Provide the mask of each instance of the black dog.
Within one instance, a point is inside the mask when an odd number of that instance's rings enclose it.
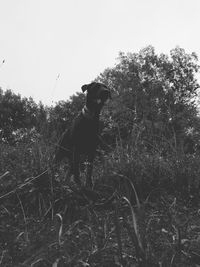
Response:
[[[84,154],[87,158],[88,163],[87,167],[86,186],[92,187],[92,177],[93,162],[95,155],[95,153],[100,141],[99,134],[99,119],[101,110],[108,99],[111,99],[111,95],[110,91],[106,85],[100,83],[93,82],[87,85],[83,85],[81,88],[83,92],[87,91],[86,100],[86,104],[83,108],[81,112],[78,116],[74,121],[71,128],[65,131],[60,140],[55,154],[54,162],[59,163],[64,157],[68,158],[71,167],[71,171],[74,175],[75,182],[81,187],[80,174],[80,156]]]

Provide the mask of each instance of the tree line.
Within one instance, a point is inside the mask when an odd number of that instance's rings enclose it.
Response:
[[[117,140],[121,140],[124,144],[128,142],[136,142],[138,135],[141,137],[140,145],[149,151],[153,147],[162,150],[163,155],[166,153],[169,146],[187,153],[195,153],[198,149],[199,145],[200,123],[197,104],[199,84],[197,78],[199,67],[197,55],[194,53],[188,54],[183,48],[177,47],[170,51],[170,55],[162,54],[156,54],[155,50],[152,46],[148,46],[137,53],[120,53],[116,63],[114,67],[105,69],[95,80],[106,84],[112,90],[112,100],[105,108],[102,115],[103,118],[101,128],[103,137],[108,144],[113,145]],[[85,100],[84,94],[78,93],[70,97],[70,99],[57,102],[55,106],[44,106],[41,101],[38,105],[32,98],[26,98],[14,93],[10,90],[4,91],[0,88],[0,142],[6,144],[14,145],[25,140],[33,140],[42,136],[47,140],[54,142],[58,139],[60,135],[71,123],[73,119],[81,109]]]

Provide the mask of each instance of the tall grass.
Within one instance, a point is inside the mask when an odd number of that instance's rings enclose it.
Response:
[[[192,222],[187,222],[187,230],[179,221],[179,213],[184,214],[174,202],[175,197],[177,203],[188,198],[197,199],[200,178],[199,155],[188,155],[175,149],[166,140],[167,153],[163,154],[162,148],[157,144],[151,144],[151,150],[143,139],[140,132],[136,132],[133,139],[125,142],[119,139],[115,148],[101,160],[96,162],[94,169],[95,191],[85,189],[81,191],[72,191],[68,185],[63,167],[55,175],[49,167],[54,147],[46,143],[41,137],[32,142],[20,143],[14,146],[5,145],[1,144],[0,178],[1,182],[0,191],[1,195],[18,188],[1,200],[1,219],[3,223],[0,229],[2,236],[0,251],[0,263],[6,265],[10,261],[28,266],[47,265],[57,266],[61,264],[68,266],[109,266],[113,264],[124,266],[173,266],[183,262],[183,255],[192,256],[190,250],[184,247],[185,240],[189,240],[191,250],[199,246],[192,232]],[[45,174],[35,180],[27,179],[36,177],[41,173]],[[51,183],[53,178],[56,183]]]
[[[146,197],[150,194],[152,190],[159,189],[163,189],[167,192],[172,193],[176,191],[185,194],[197,194],[200,186],[200,171],[199,164],[200,156],[198,153],[192,154],[186,154],[183,150],[178,147],[173,147],[173,143],[163,138],[161,142],[156,143],[143,140],[139,133],[133,137],[137,137],[136,140],[131,138],[130,140],[123,143],[122,141],[117,142],[116,148],[107,156],[105,166],[105,176],[112,177],[114,178],[117,172],[119,179],[119,186],[126,192],[126,182],[121,182],[120,177],[127,177],[134,185],[140,197]]]

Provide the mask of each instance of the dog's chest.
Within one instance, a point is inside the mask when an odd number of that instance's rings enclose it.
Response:
[[[98,118],[94,119],[90,119],[84,118],[81,114],[74,122],[72,129],[72,134],[73,144],[80,148],[82,150],[95,150],[98,143],[99,119]]]

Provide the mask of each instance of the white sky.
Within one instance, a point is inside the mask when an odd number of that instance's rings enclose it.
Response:
[[[47,105],[59,100],[66,100],[71,95],[80,90],[81,85],[88,83],[99,75],[105,68],[114,66],[119,51],[126,52],[136,52],[148,45],[153,45],[158,53],[162,52],[167,53],[178,45],[188,52],[196,52],[200,58],[200,0],[0,0],[0,86],[4,89],[11,89],[15,92],[27,97],[32,96],[36,102],[40,100]]]

